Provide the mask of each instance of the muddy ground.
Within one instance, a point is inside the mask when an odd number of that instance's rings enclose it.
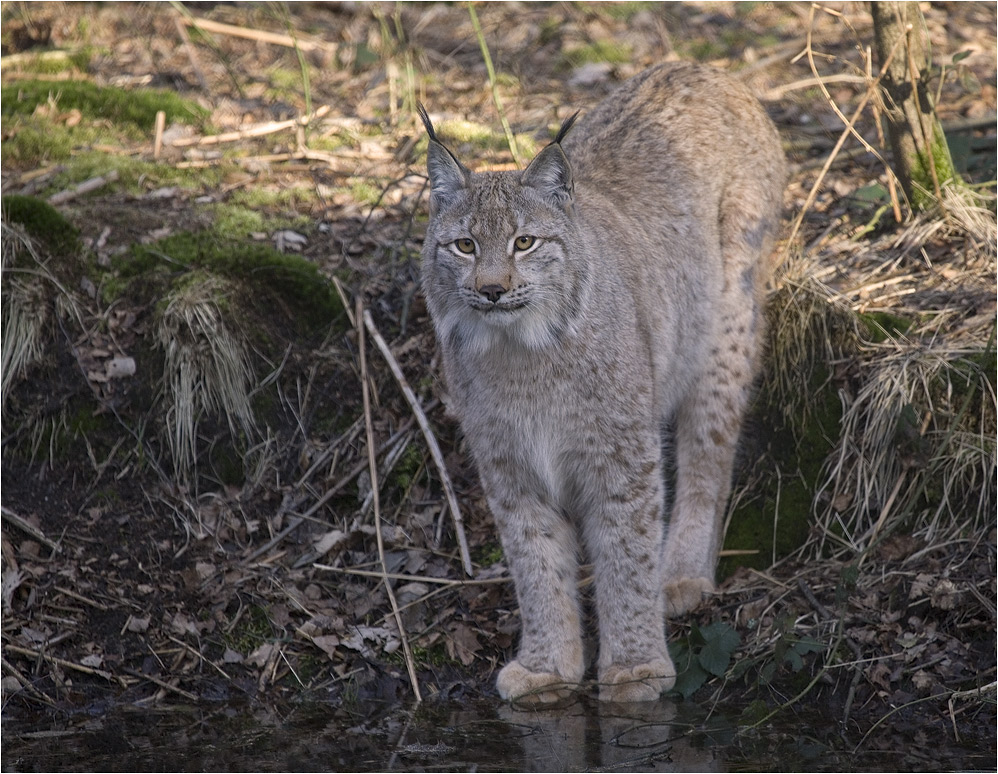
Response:
[[[199,472],[186,484],[176,478],[164,443],[144,437],[149,408],[127,379],[94,379],[113,357],[140,357],[153,324],[150,303],[83,295],[81,329],[54,327],[50,351],[12,390],[49,420],[84,399],[94,417],[116,416],[110,443],[106,424],[25,444],[29,432],[5,413],[3,431],[3,710],[5,722],[40,723],[127,703],[143,706],[232,701],[273,704],[314,701],[342,708],[412,701],[411,658],[424,700],[494,697],[493,675],[516,646],[517,605],[477,479],[445,409],[430,325],[417,287],[419,246],[425,211],[421,132],[410,108],[414,96],[449,128],[456,151],[477,166],[513,164],[466,5],[299,3],[286,6],[186,4],[187,17],[168,4],[4,4],[4,90],[37,76],[21,57],[48,50],[84,52],[82,63],[52,77],[126,88],[166,88],[206,108],[206,127],[172,122],[154,163],[152,130],[128,140],[89,135],[72,148],[70,159],[93,153],[154,165],[56,205],[81,238],[87,277],[101,278],[132,245],[214,228],[221,204],[252,191],[270,192],[242,239],[295,252],[337,282],[350,310],[360,296],[426,409],[456,491],[474,572],[466,579],[441,479],[395,378],[366,337],[380,473],[384,558],[377,551],[361,399],[357,326],[342,304],[325,325],[288,344],[284,363],[269,363],[281,388],[261,469],[232,474],[210,453],[225,430],[219,423],[201,426]],[[782,553],[750,568],[731,556],[721,594],[671,627],[671,638],[698,653],[714,633],[733,632],[730,666],[687,683],[690,700],[748,706],[747,721],[794,702],[822,707],[840,722],[842,738],[871,747],[953,745],[955,767],[979,768],[978,751],[995,753],[995,537],[993,516],[958,541],[938,544],[900,531],[863,559]],[[545,142],[550,127],[643,68],[664,59],[696,59],[735,71],[759,94],[784,137],[794,169],[786,197],[787,233],[842,128],[803,57],[809,31],[832,97],[847,107],[862,97],[863,47],[873,44],[869,16],[861,5],[753,4],[485,4],[475,6],[496,69],[502,105],[525,155]],[[963,127],[967,174],[978,182],[994,179],[995,7],[988,3],[923,4],[937,62],[951,65],[939,91],[939,113],[946,125]],[[852,237],[875,213],[853,195],[886,178],[881,163],[852,144],[836,163],[785,254]],[[3,193],[51,197],[115,165],[70,180],[67,159],[22,160],[4,145]],[[215,144],[173,142],[296,118],[322,106],[305,139],[292,128]],[[994,315],[993,256],[966,291],[965,319]],[[102,122],[59,108],[57,97],[42,118],[63,126]],[[955,244],[940,234],[925,240],[926,254],[945,263]],[[400,636],[380,574],[391,577],[406,632]],[[26,130],[4,112],[4,142]],[[232,25],[207,31],[184,21],[194,18]],[[873,226],[879,238],[906,227],[888,222]],[[877,138],[866,113],[857,125],[866,137]],[[993,503],[994,469],[981,485]],[[261,39],[261,30],[299,41]]]

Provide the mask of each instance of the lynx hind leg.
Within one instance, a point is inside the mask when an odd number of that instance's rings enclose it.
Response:
[[[749,402],[757,365],[762,312],[756,253],[751,260],[728,262],[728,271],[736,276],[726,276],[715,336],[699,381],[681,406],[676,418],[675,443],[676,475],[674,503],[664,547],[663,564],[667,616],[678,616],[694,608],[715,589],[714,575],[731,482],[736,449],[746,408]]]

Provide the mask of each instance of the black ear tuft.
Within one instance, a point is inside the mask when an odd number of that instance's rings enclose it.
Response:
[[[438,142],[431,120],[423,104],[417,101],[417,112],[428,134],[429,138],[433,141]]]
[[[563,122],[553,142],[556,144],[560,144],[571,129],[579,116],[579,111],[577,111]]]
[[[431,213],[454,199],[459,192],[467,187],[471,172],[461,164],[450,150],[440,142],[436,135],[427,111],[421,103],[417,103],[417,112],[427,131],[429,138],[427,165],[431,188],[430,201]]]

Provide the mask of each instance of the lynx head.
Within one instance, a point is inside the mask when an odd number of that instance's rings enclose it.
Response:
[[[438,140],[428,116],[420,105],[420,114],[429,135],[428,166],[430,185],[430,220],[423,249],[423,286],[441,341],[458,337],[463,344],[482,352],[496,342],[517,343],[534,350],[557,342],[579,310],[584,278],[572,255],[578,253],[571,167],[560,143],[576,119],[574,115],[565,122],[555,140],[539,153],[524,171],[472,173]]]

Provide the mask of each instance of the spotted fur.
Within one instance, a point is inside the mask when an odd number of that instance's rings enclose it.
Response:
[[[560,135],[522,171],[471,173],[437,140],[429,120],[430,219],[423,250],[423,287],[438,337],[449,395],[477,465],[516,585],[523,625],[518,654],[497,676],[502,697],[543,703],[561,699],[578,685],[585,672],[577,582],[580,555],[593,562],[599,635],[598,679],[602,701],[652,700],[674,684],[675,671],[666,647],[664,616],[692,609],[712,587],[736,444],[757,364],[769,257],[780,214],[786,167],[777,132],[760,106],[744,87],[716,70],[692,64],[668,64],[640,73]],[[665,534],[661,431],[670,419],[675,428],[676,487],[669,527]]]

